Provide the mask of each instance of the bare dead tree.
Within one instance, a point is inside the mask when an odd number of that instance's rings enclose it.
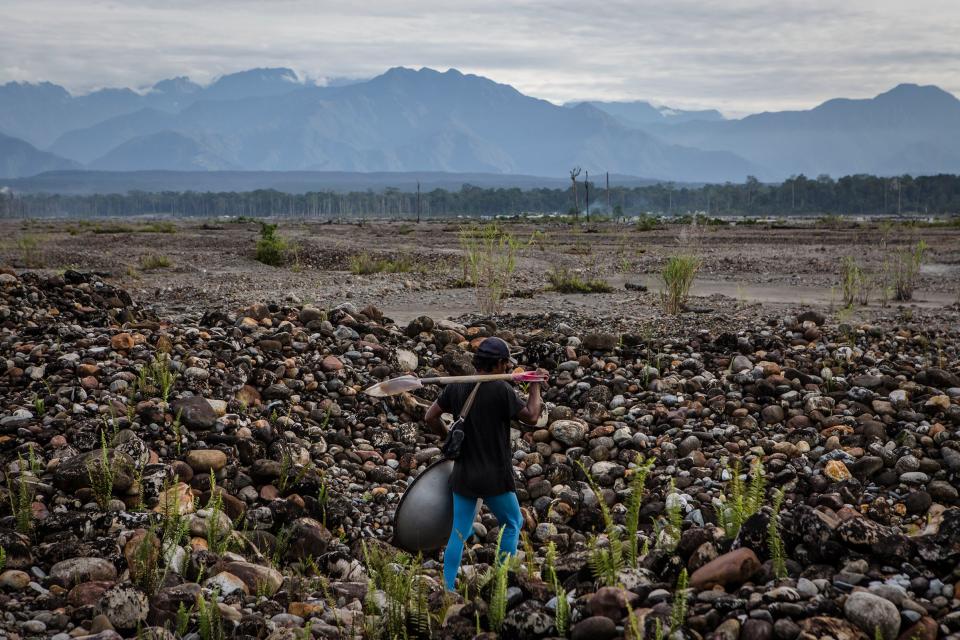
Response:
[[[581,174],[581,168],[578,166],[570,170],[570,176],[572,183],[572,190],[573,192],[575,205],[574,210],[575,218],[579,219],[579,202],[576,178]]]

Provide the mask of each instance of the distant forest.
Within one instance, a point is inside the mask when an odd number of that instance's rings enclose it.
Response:
[[[589,198],[591,214],[612,216],[705,214],[711,216],[867,215],[960,214],[960,175],[885,178],[866,175],[847,176],[836,180],[824,175],[812,180],[801,175],[777,184],[764,184],[751,177],[743,184],[714,184],[690,187],[666,183],[636,187],[611,187],[608,192],[601,184],[577,182],[576,205],[573,188],[482,188],[465,184],[459,191],[437,189],[419,194],[395,190],[340,193],[331,191],[290,194],[272,190],[215,193],[177,192],[77,195],[0,193],[0,217],[168,215],[202,217],[227,215],[256,217],[269,216],[317,217],[322,219],[403,218],[431,218],[460,215],[471,216],[517,215],[526,213],[569,214],[577,207],[582,213]]]

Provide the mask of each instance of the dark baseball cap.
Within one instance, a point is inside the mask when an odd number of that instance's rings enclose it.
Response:
[[[484,357],[499,360],[507,360],[512,364],[516,364],[516,360],[514,359],[509,346],[503,339],[496,337],[487,337],[478,347],[476,353]]]

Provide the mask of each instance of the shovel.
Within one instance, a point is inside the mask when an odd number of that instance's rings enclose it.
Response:
[[[378,383],[366,389],[364,393],[373,397],[386,397],[421,388],[426,384],[472,383],[502,380],[524,383],[535,382],[543,382],[547,379],[537,371],[506,374],[493,374],[458,376],[450,376],[427,378],[421,378],[411,375],[402,376]]]

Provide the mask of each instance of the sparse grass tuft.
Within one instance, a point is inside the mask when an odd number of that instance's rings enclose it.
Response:
[[[578,275],[566,267],[558,267],[549,271],[547,275],[553,290],[560,293],[607,293],[612,292],[613,288],[604,280],[600,279],[583,279]]]
[[[893,252],[893,272],[895,299],[901,301],[907,301],[912,299],[917,280],[927,248],[926,241],[920,240],[911,248],[902,248]]]
[[[516,257],[522,243],[510,233],[497,224],[475,224],[461,229],[459,234],[460,244],[464,254],[463,263],[463,282],[470,283],[477,291],[480,312],[487,315],[501,312],[511,278],[516,267]]]
[[[139,263],[140,270],[146,271],[170,267],[172,264],[168,256],[161,254],[151,253],[140,256]]]
[[[38,236],[31,234],[25,234],[18,237],[16,241],[17,248],[21,253],[23,263],[26,268],[41,268],[45,265],[42,253],[42,241]]]
[[[367,253],[363,253],[352,256],[350,260],[350,271],[355,275],[366,275],[378,273],[406,273],[412,271],[414,267],[414,261],[412,256],[405,254],[401,254],[396,259],[384,258],[376,258]]]
[[[661,274],[665,287],[661,295],[665,311],[670,314],[679,314],[683,309],[689,297],[689,293],[697,273],[702,264],[701,258],[693,255],[678,255],[670,257]]]
[[[857,303],[864,305],[868,303],[872,285],[872,280],[869,275],[858,263],[856,259],[850,256],[843,256],[841,263],[841,286],[844,305],[850,307]]]
[[[171,234],[177,232],[177,227],[172,221],[153,221],[142,226],[137,230],[147,233],[164,233]]]

